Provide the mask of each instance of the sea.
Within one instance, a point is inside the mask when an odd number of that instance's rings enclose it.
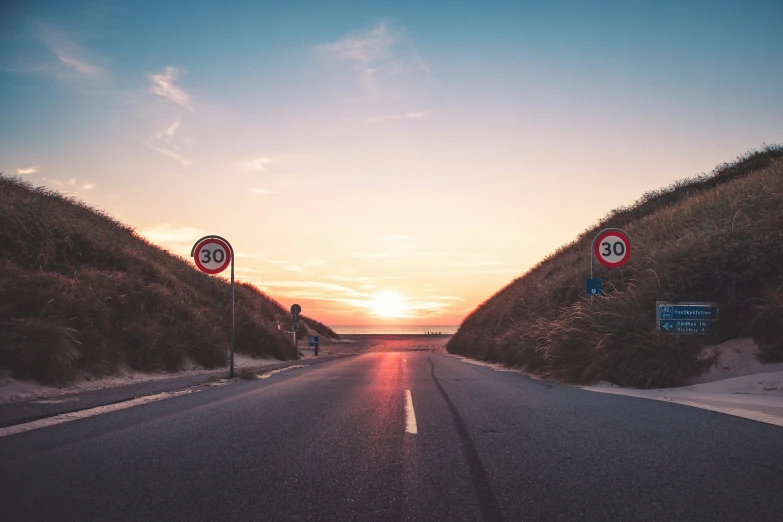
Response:
[[[453,334],[458,330],[459,325],[427,325],[423,326],[417,325],[344,325],[342,326],[330,326],[334,331],[341,335],[357,335],[362,334],[391,335],[395,334],[400,335],[424,335],[428,333]]]

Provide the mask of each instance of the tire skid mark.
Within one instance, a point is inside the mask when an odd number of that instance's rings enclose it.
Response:
[[[471,439],[467,428],[456,407],[442,386],[435,374],[435,364],[430,356],[431,376],[442,397],[446,403],[453,420],[462,444],[463,453],[468,464],[471,476],[477,495],[483,519],[489,521],[503,521],[503,516],[497,498],[492,488],[478,453]]]

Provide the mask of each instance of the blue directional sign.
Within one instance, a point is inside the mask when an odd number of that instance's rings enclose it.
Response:
[[[309,346],[315,346],[319,344],[319,337],[317,336],[309,336]]]
[[[601,279],[595,278],[588,278],[586,281],[586,293],[588,296],[593,295],[602,295]]]
[[[674,303],[656,302],[656,322],[660,331],[666,333],[693,334],[708,334],[713,324],[718,320],[718,306],[714,303]]]

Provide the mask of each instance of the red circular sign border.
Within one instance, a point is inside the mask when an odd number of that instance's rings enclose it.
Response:
[[[207,238],[200,242],[194,249],[194,260],[196,265],[202,272],[213,275],[223,272],[229,265],[231,261],[231,250],[225,242],[216,238]],[[212,270],[207,268],[202,265],[199,259],[200,250],[208,243],[216,243],[223,247],[226,254],[226,259],[224,263],[220,268]]]
[[[630,257],[631,251],[631,245],[630,238],[625,233],[618,230],[608,230],[596,238],[594,245],[594,251],[593,253],[596,258],[602,265],[613,268],[622,266],[627,262]],[[614,235],[620,238],[624,243],[626,250],[626,255],[622,260],[615,263],[611,263],[604,260],[600,255],[598,250],[602,240],[610,235]]]

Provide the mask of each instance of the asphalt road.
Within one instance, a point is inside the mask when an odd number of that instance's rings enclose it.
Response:
[[[0,438],[0,520],[31,520],[548,520],[783,520],[783,428],[680,405],[591,392],[530,379],[515,372],[499,372],[436,353],[391,351],[370,353],[279,373],[263,380],[243,381],[136,407]],[[409,390],[414,414],[405,410]]]

